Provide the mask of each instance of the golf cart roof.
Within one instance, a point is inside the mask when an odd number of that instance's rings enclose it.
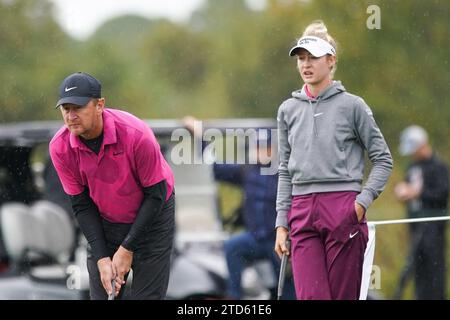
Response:
[[[0,124],[0,146],[32,146],[39,143],[48,142],[63,124],[63,121],[31,121],[29,122],[20,122]],[[245,119],[216,119],[203,121],[203,126],[205,129],[210,128],[215,128],[221,130],[239,128],[245,129],[250,128],[272,128],[276,127],[276,123],[274,119],[264,119],[247,118]],[[177,128],[182,128],[183,124],[181,120],[173,119],[154,119],[145,121],[152,129],[156,136],[170,136],[173,130]]]

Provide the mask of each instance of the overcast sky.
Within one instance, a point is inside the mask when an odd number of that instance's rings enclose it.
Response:
[[[129,13],[142,15],[148,17],[159,17],[163,16],[175,21],[183,21],[189,18],[190,14],[204,3],[204,0],[51,0],[55,6],[56,19],[63,29],[72,36],[78,38],[83,39],[89,36],[105,21],[113,17]]]
[[[61,26],[67,33],[76,38],[83,39],[88,37],[105,21],[113,17],[129,13],[142,15],[148,17],[166,17],[174,21],[180,22],[185,21],[190,17],[191,13],[203,4],[205,0],[49,0],[55,4],[56,19]],[[264,6],[265,0],[247,0],[255,9]],[[226,0],[215,0],[218,1],[228,1]]]

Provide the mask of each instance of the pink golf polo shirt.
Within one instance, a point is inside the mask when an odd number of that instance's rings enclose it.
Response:
[[[167,185],[167,200],[173,192],[174,180],[172,171],[161,153],[159,145],[152,131],[145,122],[130,114],[123,111],[105,108],[103,115],[103,142],[98,156],[92,151],[77,137],[71,134],[66,126],[62,127],[55,135],[50,143],[50,156],[66,193],[70,195],[78,195],[87,187],[89,188],[90,196],[98,208],[102,217],[111,222],[118,223],[133,223],[143,200],[143,188],[148,187],[165,180]]]

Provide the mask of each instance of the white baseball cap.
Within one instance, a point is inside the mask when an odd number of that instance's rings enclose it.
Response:
[[[408,127],[403,130],[400,136],[400,140],[399,151],[402,156],[409,156],[416,152],[423,145],[428,142],[428,136],[426,131],[422,127],[415,125],[413,125]]]
[[[299,39],[296,46],[295,46],[290,50],[289,55],[292,56],[296,55],[299,49],[303,48],[310,52],[313,56],[317,57],[321,57],[327,54],[331,55],[336,56],[336,51],[334,47],[328,42],[318,37],[314,36],[306,36]]]

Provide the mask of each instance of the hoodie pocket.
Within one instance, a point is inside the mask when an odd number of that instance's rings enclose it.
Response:
[[[293,177],[293,182],[311,182],[338,181],[347,180],[349,176],[348,174],[345,148],[337,145],[330,145],[327,147],[315,147],[308,150],[293,150],[288,166],[290,172]],[[301,158],[301,161],[296,160]]]

